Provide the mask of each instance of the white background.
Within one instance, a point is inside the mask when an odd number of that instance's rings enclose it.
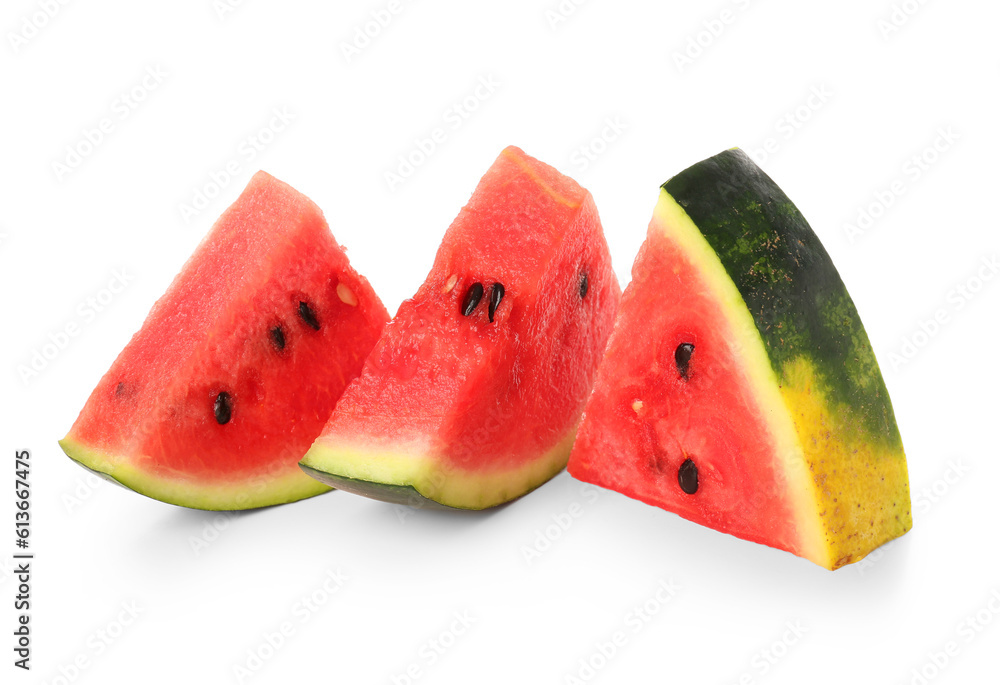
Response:
[[[585,2],[553,26],[552,2],[403,1],[387,26],[348,61],[343,49],[388,2],[246,1],[221,16],[211,0],[162,3],[68,2],[47,19],[36,1],[8,0],[0,13],[0,262],[3,280],[3,504],[0,638],[3,683],[463,683],[641,683],[919,683],[914,668],[932,683],[996,683],[1000,675],[1000,556],[997,543],[997,344],[1000,279],[983,263],[1000,255],[996,210],[998,8],[991,2],[908,2],[890,33],[891,1]],[[480,515],[415,512],[341,493],[234,517],[182,510],[88,478],[57,446],[96,383],[209,227],[259,167],[290,183],[321,205],[336,236],[393,312],[425,277],[442,234],[502,146],[512,143],[580,180],[595,196],[622,285],[645,232],[660,183],[687,166],[728,147],[759,148],[774,139],[761,164],[801,208],[831,253],[864,318],[891,394],[909,458],[914,530],[869,561],[831,573],[798,558],[713,532],[614,493],[587,488],[564,474],[513,505]],[[25,447],[33,452],[33,670],[26,674],[12,666],[13,453]],[[437,127],[446,138],[392,190],[384,176]],[[252,160],[240,152],[271,122],[275,107],[295,116]],[[79,328],[34,377],[18,371],[70,324]],[[67,173],[56,169],[105,117],[112,130]],[[131,280],[99,313],[86,313],[117,270]],[[232,160],[240,169],[218,194],[207,184]],[[200,190],[216,196],[189,221],[181,213]],[[851,239],[846,229],[866,207],[878,216]],[[618,630],[626,639],[608,660],[598,650]],[[529,564],[523,551],[548,534],[551,545]],[[287,622],[293,633],[274,650],[265,638]],[[475,619],[462,635],[450,633],[457,611]],[[322,589],[330,570],[347,577],[334,594]],[[565,531],[549,527],[572,507],[579,514]],[[657,611],[644,622],[634,611],[646,603]],[[397,677],[412,665],[421,671],[415,681]],[[137,89],[134,110],[118,98]],[[257,667],[240,681],[233,667]],[[467,118],[453,110],[470,96]],[[323,604],[303,611],[310,594]],[[432,660],[433,644],[450,645]]]

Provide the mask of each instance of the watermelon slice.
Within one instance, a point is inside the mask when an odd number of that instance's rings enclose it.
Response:
[[[831,570],[853,561],[911,528],[907,466],[891,403],[861,319],[825,249],[789,198],[742,152],[732,149],[689,168],[665,183],[628,286],[569,464],[570,474],[673,512],[702,525],[797,554]]]
[[[591,194],[569,178],[511,146],[502,152],[444,237],[429,275],[414,297],[404,302],[302,463],[306,472],[331,486],[384,500],[421,506],[483,509],[516,498],[545,482],[564,467],[596,369],[612,327],[620,291]]]
[[[72,459],[102,476],[155,499],[194,508],[218,510],[250,508],[293,501],[325,491],[326,487],[304,475],[296,464],[323,427],[345,386],[357,375],[389,316],[367,281],[352,269],[343,249],[335,241],[318,207],[300,192],[260,171],[233,205],[220,218],[95,389],[61,446]]]

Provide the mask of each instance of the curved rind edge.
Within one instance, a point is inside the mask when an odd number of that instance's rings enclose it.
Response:
[[[397,488],[413,491],[419,499],[415,506],[427,506],[422,501],[434,502],[443,508],[475,510],[487,509],[515,500],[541,486],[565,468],[576,433],[576,425],[554,447],[517,468],[506,471],[445,471],[441,468],[445,461],[415,448],[368,447],[356,445],[338,445],[325,438],[318,439],[299,464],[304,472],[332,486],[337,479],[345,481],[343,489],[376,499],[410,505],[410,501],[399,501]]]
[[[412,506],[417,508],[441,510],[456,510],[461,508],[443,504],[427,498],[422,495],[411,485],[400,485],[383,483],[344,477],[322,471],[300,463],[300,468],[309,476],[336,489],[373,499],[393,504]]]
[[[177,481],[154,477],[128,465],[115,462],[109,455],[81,444],[68,436],[58,443],[68,457],[83,468],[103,479],[147,497],[181,507],[210,511],[238,511],[261,508],[294,502],[328,492],[330,487],[315,480],[306,478],[300,472],[290,471],[288,475],[254,483],[247,480],[224,484],[198,483],[191,481]]]

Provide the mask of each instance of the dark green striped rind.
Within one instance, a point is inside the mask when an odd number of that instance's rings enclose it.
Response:
[[[880,370],[858,312],[825,248],[797,208],[784,193],[743,151],[734,148],[692,166],[664,183],[662,187],[682,207],[712,247],[749,308],[777,377],[782,380],[784,363],[806,356],[820,374],[831,401],[850,408],[854,418],[862,423],[871,438],[883,440],[889,446],[902,446],[890,400]]]

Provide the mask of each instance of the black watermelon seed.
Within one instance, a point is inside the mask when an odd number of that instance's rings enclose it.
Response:
[[[300,300],[298,310],[299,314],[303,321],[310,327],[318,331],[320,328],[320,324],[315,314],[307,302]]]
[[[278,351],[282,351],[286,345],[286,340],[284,332],[280,325],[272,328],[269,332],[269,338]]]
[[[231,399],[229,393],[222,391],[217,396],[214,403],[214,414],[217,421],[220,425],[226,424],[231,420],[232,412]]]
[[[117,384],[115,394],[116,396],[120,396],[124,393],[125,389],[125,384],[122,380]]]
[[[678,482],[683,492],[687,494],[692,495],[696,493],[699,487],[698,476],[698,469],[695,463],[689,458],[683,462],[678,471]]]
[[[500,283],[498,282],[493,284],[488,311],[488,317],[490,322],[494,322],[494,316],[497,309],[505,294],[505,287]]]
[[[582,273],[581,276],[579,286],[579,291],[581,299],[585,298],[589,289],[589,285],[588,278],[586,273]]]
[[[687,380],[689,371],[689,364],[695,348],[694,344],[688,343],[682,343],[675,349],[675,361],[676,367],[682,379]]]
[[[461,311],[463,316],[469,316],[476,308],[482,299],[484,292],[484,287],[480,282],[475,282],[466,292],[463,302]]]

